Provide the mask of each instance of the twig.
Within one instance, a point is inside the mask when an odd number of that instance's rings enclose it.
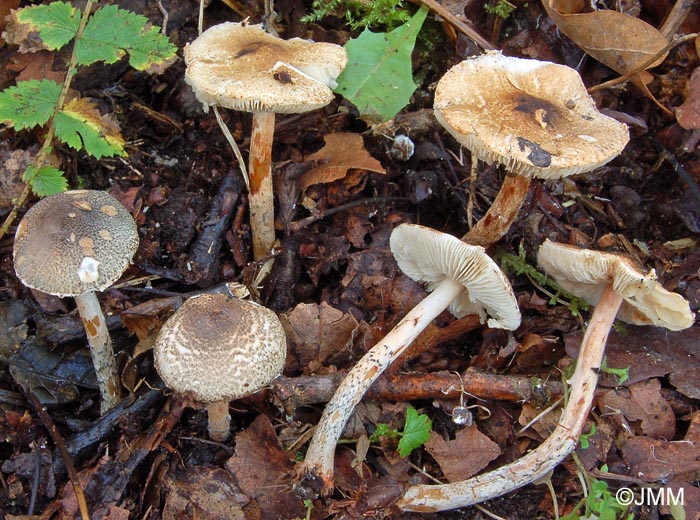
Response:
[[[250,191],[250,182],[246,164],[241,153],[239,148],[226,124],[221,117],[217,107],[215,104],[212,108],[217,121],[236,158],[242,175],[246,185],[247,190]]]
[[[322,220],[335,214],[352,208],[360,205],[381,204],[397,202],[411,202],[411,199],[406,197],[374,197],[376,198],[361,199],[349,202],[344,204],[305,218],[297,221],[291,222],[288,227],[288,230],[291,234],[297,232],[320,220]]]
[[[696,0],[677,0],[674,4],[666,19],[664,21],[659,31],[668,39],[675,36],[683,22],[696,4]]]
[[[479,34],[476,30],[469,26],[441,5],[435,0],[410,0],[414,3],[427,6],[431,11],[442,18],[479,46],[485,50],[493,50],[497,48],[485,38]]]

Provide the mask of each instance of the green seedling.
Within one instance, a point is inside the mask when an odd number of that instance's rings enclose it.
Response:
[[[601,372],[613,375],[617,378],[618,384],[622,384],[629,379],[629,373],[630,367],[620,368],[613,368],[607,366],[607,358],[604,358],[600,368]]]
[[[571,512],[560,519],[563,520],[578,520],[587,519],[610,520],[634,520],[634,515],[628,512],[628,507],[619,502],[609,488],[607,482],[595,478],[585,471],[579,459],[575,456],[575,460],[582,477],[582,483],[585,482],[584,491],[584,497],[576,504]],[[603,465],[600,470],[607,473],[607,465]]]
[[[402,7],[403,0],[380,0],[369,2],[358,0],[314,0],[311,5],[312,11],[300,20],[305,23],[311,23],[318,22],[327,17],[332,16],[344,17],[351,29],[356,30],[371,27],[377,27],[392,29],[405,22],[410,18],[410,14]]]
[[[370,437],[370,442],[378,442],[381,438],[390,439],[399,439],[397,451],[401,457],[407,457],[415,449],[423,445],[429,439],[432,426],[432,422],[426,414],[419,414],[415,408],[409,406],[406,411],[406,417],[403,430],[404,431],[400,432],[384,423],[378,423],[375,430]]]
[[[484,8],[487,13],[498,16],[503,19],[507,19],[512,13],[516,8],[516,6],[506,0],[497,0],[495,4],[488,3],[484,5]]]
[[[139,71],[154,71],[173,60],[177,49],[158,28],[150,26],[147,18],[112,5],[90,11],[95,0],[88,0],[83,11],[67,2],[56,2],[22,8],[14,12],[10,26],[21,26],[38,35],[44,47],[51,51],[59,51],[73,40],[73,49],[62,85],[49,79],[22,81],[0,92],[0,122],[16,130],[32,129],[44,126],[46,130],[42,148],[22,175],[27,186],[14,203],[13,208],[0,229],[0,238],[5,234],[14,220],[18,210],[26,201],[32,191],[38,196],[46,196],[66,190],[68,185],[63,172],[54,166],[53,147],[55,139],[76,150],[81,150],[95,158],[125,155],[124,141],[115,122],[108,116],[102,115],[88,98],[69,98],[68,94],[71,82],[78,68],[100,62],[111,64],[128,55],[129,64]]]

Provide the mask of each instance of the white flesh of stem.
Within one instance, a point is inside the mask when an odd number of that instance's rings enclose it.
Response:
[[[231,417],[229,411],[229,405],[228,401],[220,401],[207,404],[208,420],[208,432],[211,439],[216,442],[225,442],[230,436],[230,431]]]
[[[574,450],[584,426],[592,403],[608,335],[622,301],[620,296],[608,286],[595,309],[583,339],[574,373],[570,381],[570,395],[557,427],[539,447],[512,463],[481,475],[463,481],[441,485],[419,485],[410,487],[398,503],[402,510],[429,512],[449,510],[475,504],[507,494],[541,478],[554,468]]]
[[[434,290],[405,316],[386,336],[368,351],[346,376],[325,408],[310,444],[302,468],[303,472],[322,477],[325,491],[332,485],[333,463],[336,444],[356,406],[372,384],[396,358],[400,356],[421,332],[464,290],[463,286],[449,279],[447,279],[436,286]]]
[[[259,260],[269,254],[275,243],[273,186],[271,168],[271,156],[274,133],[275,117],[275,112],[254,112],[249,155],[249,179],[250,183],[249,200],[250,220],[254,259]]]
[[[97,378],[101,399],[101,414],[105,412],[118,404],[120,400],[119,389],[119,379],[110,335],[106,325],[106,320],[101,310],[99,302],[94,291],[90,291],[75,297],[77,308],[85,329]]]

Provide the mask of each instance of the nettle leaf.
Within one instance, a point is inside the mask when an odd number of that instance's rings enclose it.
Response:
[[[432,422],[426,414],[419,414],[415,408],[410,405],[407,409],[405,423],[401,438],[398,444],[398,452],[401,457],[406,457],[415,449],[423,445],[429,439],[432,426]]]
[[[78,64],[87,65],[100,61],[112,64],[122,58],[125,54],[129,54],[129,64],[137,70],[146,70],[150,65],[160,64],[175,56],[176,48],[158,28],[149,25],[149,21],[146,17],[121,9],[114,5],[110,5],[96,11],[89,19],[81,39],[77,41],[75,50]]]
[[[45,124],[53,114],[61,92],[62,86],[53,81],[47,80],[31,80],[21,82],[0,92],[0,120],[7,125],[19,130]]]
[[[345,46],[348,56],[348,62],[344,72],[337,78],[338,85],[335,90],[355,105],[363,118],[374,123],[387,121],[397,114],[409,101],[416,88],[412,75],[412,63],[411,56],[417,36],[429,10],[424,5],[409,21],[388,33],[374,33],[366,28],[358,38],[350,40]]]
[[[50,50],[57,50],[61,48],[74,38],[79,28],[81,13],[69,3],[61,2],[53,2],[49,4],[27,7],[17,11],[17,19],[20,23],[29,25],[31,29],[37,31],[44,45]]]
[[[68,186],[67,182],[61,171],[51,166],[45,166],[39,167],[32,165],[25,170],[23,176],[23,180],[30,184],[33,192],[37,195],[41,197],[47,196],[62,192],[67,190]]]
[[[96,158],[100,158],[104,156],[125,155],[124,148],[125,143],[116,124],[108,118],[102,115],[88,99],[75,99],[70,102],[55,116],[54,120],[57,138],[77,150],[84,148],[86,152]]]

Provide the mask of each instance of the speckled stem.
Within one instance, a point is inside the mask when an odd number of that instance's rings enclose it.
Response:
[[[75,297],[78,310],[85,329],[97,378],[101,399],[101,415],[120,402],[119,380],[111,338],[107,328],[105,319],[95,292],[91,291]]]
[[[269,254],[275,243],[273,186],[271,168],[271,157],[274,132],[275,112],[254,112],[249,157],[250,190],[249,197],[250,222],[254,256],[255,260],[259,260]]]
[[[507,175],[495,199],[487,212],[461,240],[472,245],[488,247],[502,238],[508,231],[516,217],[522,204],[526,197],[531,183],[531,177],[522,175]]]
[[[356,406],[372,384],[396,358],[400,356],[413,341],[463,290],[463,286],[447,278],[441,283],[423,300],[406,315],[387,335],[367,352],[346,376],[327,405],[317,426],[303,462],[299,469],[300,476],[308,476],[312,482],[320,477],[322,483],[321,493],[328,494],[333,488],[333,463],[336,444]]]
[[[575,370],[570,382],[570,395],[557,427],[539,447],[512,463],[481,475],[463,481],[441,485],[419,485],[410,487],[397,504],[403,510],[425,512],[444,511],[475,504],[504,495],[542,478],[573,451],[585,424],[593,399],[607,338],[623,299],[609,286],[596,307],[583,339]]]
[[[208,420],[208,432],[211,439],[216,442],[224,442],[229,439],[230,433],[231,417],[229,411],[229,401],[220,401],[207,404]]]

